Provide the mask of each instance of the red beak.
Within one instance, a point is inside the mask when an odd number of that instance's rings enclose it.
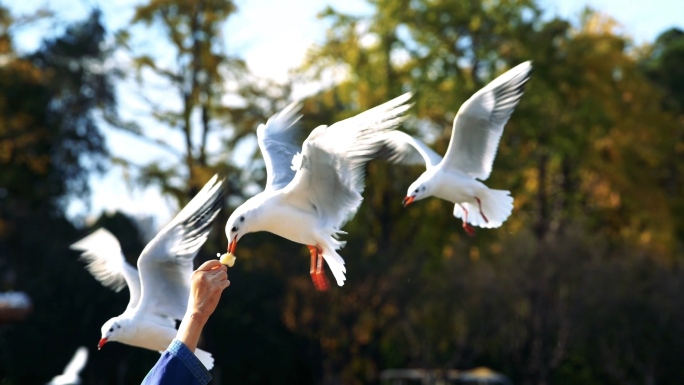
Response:
[[[237,233],[231,242],[228,247],[228,252],[232,254],[234,254],[237,244],[237,239],[238,235]]]
[[[101,350],[102,348],[108,340],[108,338],[101,338],[98,344],[98,350]]]
[[[414,201],[415,197],[413,196],[408,196],[404,198],[402,202],[403,206],[406,207],[412,203]]]

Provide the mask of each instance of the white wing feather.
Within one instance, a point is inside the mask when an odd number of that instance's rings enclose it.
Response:
[[[408,93],[381,105],[328,127],[320,126],[312,131],[303,146],[303,151],[293,162],[293,166],[300,165],[297,173],[284,192],[293,200],[306,200],[318,213],[324,227],[339,230],[355,212],[362,200],[363,180],[365,164],[370,160],[382,149],[383,143],[381,139],[382,135],[400,124],[406,118],[404,114],[411,105],[407,103],[412,95]]]
[[[514,110],[523,93],[523,87],[530,77],[532,67],[531,61],[522,63],[496,78],[486,86],[477,92],[461,106],[454,120],[451,140],[445,156],[442,162],[445,168],[461,172],[484,181],[489,177],[498,146],[504,127]]]
[[[141,299],[137,311],[150,313],[175,319],[181,319],[185,313],[190,292],[190,281],[193,270],[193,260],[199,250],[206,240],[210,231],[212,222],[220,210],[223,193],[223,180],[219,181],[215,175],[190,202],[178,213],[174,219],[157,234],[146,246],[138,260],[138,268],[140,272],[142,289]]]
[[[64,371],[64,375],[69,375],[78,376],[79,374],[85,366],[87,362],[88,356],[88,351],[86,347],[82,346],[77,349],[77,350],[71,360],[66,367]]]
[[[72,358],[65,368],[62,374],[54,377],[47,385],[69,385],[80,384],[81,382],[79,375],[87,363],[88,355],[88,349],[82,346],[77,349],[77,350]]]
[[[296,137],[297,129],[296,123],[301,117],[300,111],[302,106],[299,103],[295,102],[290,104],[277,114],[271,117],[264,126],[262,123],[257,129],[257,137],[259,146],[266,166],[267,176],[265,190],[277,190],[281,188],[291,181],[294,176],[295,172],[289,167],[290,161],[294,155],[300,148]]]
[[[100,228],[88,236],[71,245],[70,248],[74,250],[82,251],[80,259],[87,263],[86,268],[93,276],[105,286],[111,288],[117,293],[127,285],[129,289],[130,297],[127,309],[130,309],[136,306],[140,297],[140,282],[137,269],[126,262],[124,255],[122,253],[120,244],[114,235],[104,228]]]

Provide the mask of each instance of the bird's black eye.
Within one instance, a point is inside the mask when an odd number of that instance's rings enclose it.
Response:
[[[113,328],[114,327],[110,328],[109,332],[113,332]]]
[[[245,219],[244,216],[240,216],[242,217],[239,217],[239,221],[242,222],[244,222]]]
[[[415,191],[415,193],[418,193],[419,191],[418,187]]]
[[[236,226],[233,226],[231,230],[232,232],[236,232],[238,230]]]

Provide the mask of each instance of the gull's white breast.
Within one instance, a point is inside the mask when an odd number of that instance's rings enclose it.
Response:
[[[150,319],[149,318],[136,318],[132,328],[128,330],[125,340],[123,338],[120,342],[152,350],[160,351],[164,351],[175,337],[177,332],[172,321],[168,320],[157,320],[161,322]]]
[[[323,229],[318,229],[319,225],[319,220],[318,215],[313,205],[308,203],[305,200],[294,203],[281,198],[283,196],[274,196],[270,200],[266,201],[262,208],[263,212],[259,225],[259,228],[295,242],[308,245],[315,245],[317,237],[315,234]]]
[[[472,203],[476,202],[475,198],[482,189],[488,189],[485,185],[472,177],[468,175],[457,172],[444,171],[440,169],[432,176],[434,188],[433,196],[457,203],[471,202]]]

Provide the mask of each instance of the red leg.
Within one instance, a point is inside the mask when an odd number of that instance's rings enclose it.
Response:
[[[307,245],[310,251],[311,260],[310,269],[310,274],[313,278],[314,272],[315,274],[316,262],[317,251],[316,247]]]
[[[469,224],[467,222],[468,212],[466,208],[462,205],[460,205],[465,214],[463,220],[463,227],[466,233],[470,236],[474,236],[475,232],[474,228]]]
[[[478,201],[480,215],[482,216],[486,223],[488,223],[489,222],[487,217],[485,215],[482,210],[481,204],[481,200],[477,197],[474,198]]]
[[[325,291],[329,289],[329,284],[327,278],[323,269],[323,260],[322,251],[319,247],[311,246],[307,245],[310,251],[311,259],[310,274],[313,282],[316,289],[320,291]]]
[[[323,264],[324,260],[322,255],[322,251],[320,249],[318,252],[317,269],[316,269],[318,274],[322,273],[323,271]]]
[[[328,290],[330,286],[324,270],[324,259],[322,253],[322,251],[319,247],[318,251],[318,255],[317,274],[319,278],[319,281],[320,285],[319,290],[324,291]]]

